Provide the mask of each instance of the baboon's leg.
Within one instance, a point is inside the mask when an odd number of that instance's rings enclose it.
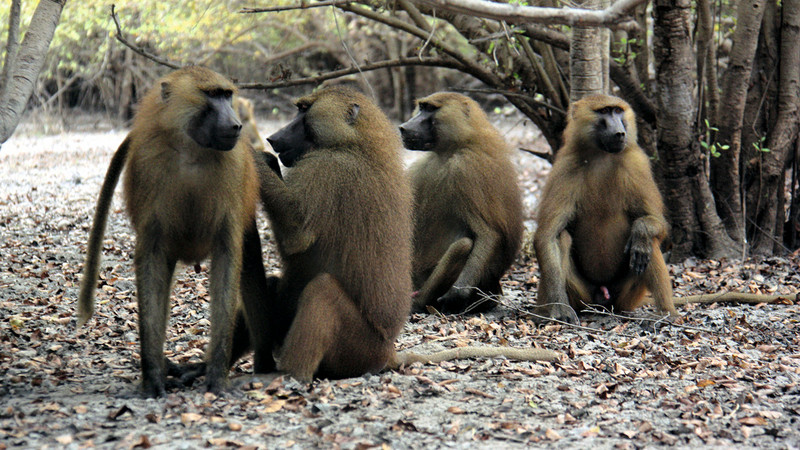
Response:
[[[444,254],[440,259],[432,272],[417,292],[413,301],[415,309],[419,310],[423,310],[425,306],[432,303],[441,296],[445,294],[453,285],[463,270],[473,246],[472,239],[464,237],[452,243]]]
[[[577,313],[586,307],[591,301],[591,289],[588,284],[578,272],[572,254],[572,236],[566,231],[562,231],[559,236],[558,241],[561,260],[562,272],[565,278],[565,287],[567,295],[572,311],[562,311],[562,316],[566,315],[574,318],[576,323],[580,323],[577,318]],[[563,309],[568,305],[560,305],[559,307]]]
[[[243,237],[241,233],[236,233],[233,226],[223,225],[215,237],[212,249],[210,276],[210,291],[211,297],[210,308],[211,326],[210,341],[206,351],[205,359],[207,364],[206,385],[208,391],[218,393],[227,388],[228,375],[234,322],[236,306],[240,297],[240,287],[242,252],[241,248]]]
[[[380,336],[375,328],[365,320],[357,305],[342,289],[339,283],[328,274],[320,274],[305,287],[299,300],[297,313],[284,342],[278,362],[278,368],[301,380],[308,381],[316,375],[333,378],[357,376],[366,372],[377,371],[383,368],[393,350],[393,342],[388,342]]]
[[[274,303],[275,287],[269,289],[263,265],[261,242],[255,220],[250,225],[245,232],[243,250],[241,289],[243,308],[238,308],[234,332],[231,360],[231,366],[252,347],[254,351],[254,372],[259,373],[266,373],[275,371],[275,364],[272,353],[275,344],[274,329],[274,312],[270,310],[270,303]]]
[[[168,257],[165,251],[165,240],[160,226],[156,223],[151,223],[137,239],[134,260],[137,289],[137,296],[139,316],[139,330],[141,350],[141,360],[142,380],[140,388],[142,394],[147,397],[165,396],[165,362],[163,348],[169,311],[169,300],[171,283],[176,261]]]
[[[639,307],[643,302],[647,289],[651,292],[656,306],[663,312],[667,312],[674,317],[678,315],[672,300],[672,283],[663,256],[658,245],[654,244],[650,259],[644,272],[638,277],[633,276],[628,279],[621,290],[616,305],[621,311],[630,311]]]

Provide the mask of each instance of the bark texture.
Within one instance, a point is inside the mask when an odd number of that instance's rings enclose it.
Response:
[[[693,95],[695,85],[693,75],[696,68],[692,46],[690,22],[691,12],[691,0],[657,0],[654,5],[654,36],[653,47],[656,64],[658,127],[657,145],[660,157],[664,163],[665,201],[672,226],[673,249],[670,260],[679,261],[701,252],[712,258],[731,257],[736,255],[732,241],[727,235],[715,211],[700,151],[693,138],[693,126],[696,107]]]
[[[0,94],[0,146],[8,139],[16,128],[30,96],[39,73],[44,65],[45,57],[57,25],[66,0],[40,0],[31,20],[31,22],[12,65],[13,71],[10,75],[10,82],[2,87]]]
[[[721,144],[729,145],[728,149],[721,152],[721,156],[711,161],[711,180],[717,208],[729,235],[740,244],[744,244],[744,230],[740,175],[741,132],[749,82],[758,40],[761,23],[765,8],[765,0],[741,0],[737,10],[737,19],[729,65],[724,77],[723,88],[724,95],[721,101],[717,123],[720,130],[716,140]]]

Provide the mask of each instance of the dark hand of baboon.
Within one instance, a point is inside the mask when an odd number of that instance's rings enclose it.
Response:
[[[205,362],[199,370],[205,372],[207,391],[219,393],[227,387],[234,315],[240,294],[243,298],[261,297],[265,280],[260,243],[255,225],[258,186],[252,150],[249,144],[239,139],[242,126],[232,106],[232,97],[236,90],[231,81],[210,70],[195,66],[178,70],[160,79],[142,100],[130,132],[115,154],[108,169],[99,198],[90,237],[79,299],[79,327],[93,314],[103,235],[113,193],[123,168],[126,206],[136,235],[134,262],[136,276],[142,375],[140,390],[147,397],[165,396],[167,374],[177,372],[173,365],[165,363],[163,348],[168,317],[171,282],[177,261],[194,264],[210,256],[211,334]],[[242,272],[243,252],[248,252],[247,269]]]

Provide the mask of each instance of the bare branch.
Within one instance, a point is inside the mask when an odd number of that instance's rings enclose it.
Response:
[[[323,1],[311,3],[303,1],[298,5],[282,6],[263,8],[250,8],[246,7],[239,10],[239,13],[246,14],[269,12],[276,12],[298,10],[330,6],[336,6],[351,3],[353,0],[329,0],[327,1]]]
[[[414,0],[414,2],[424,4],[438,9],[485,18],[504,21],[511,23],[535,23],[558,24],[587,27],[606,27],[624,22],[629,19],[629,11],[648,0],[621,0],[604,10],[585,10],[570,8],[537,7],[523,6],[516,4],[497,3],[481,0]]]
[[[543,152],[530,149],[522,147],[518,147],[518,150],[526,152],[543,159],[548,162],[552,164],[554,157],[553,153],[547,152]]]
[[[353,5],[341,5],[340,9],[356,14],[379,23],[382,23],[398,30],[404,31],[424,41],[428,41],[435,47],[452,58],[460,64],[459,70],[472,76],[490,85],[502,85],[501,80],[491,71],[486,69],[479,63],[466,56],[460,51],[454,48],[441,40],[434,37],[429,30],[425,30],[408,23],[404,21],[377,13],[366,7],[353,7]]]
[[[394,67],[409,66],[430,66],[462,70],[462,66],[458,63],[450,59],[440,58],[402,58],[365,64],[359,67],[352,67],[324,73],[320,75],[290,80],[279,80],[268,83],[236,83],[240,89],[271,89],[310,84],[317,84],[327,80],[341,77],[362,72]]]
[[[171,62],[167,60],[154,55],[140,47],[134,45],[127,40],[123,35],[115,10],[115,5],[111,4],[111,16],[115,24],[117,31],[116,36],[115,36],[118,41],[129,48],[136,53],[149,59],[157,63],[174,69],[178,69],[182,67],[180,64]]]

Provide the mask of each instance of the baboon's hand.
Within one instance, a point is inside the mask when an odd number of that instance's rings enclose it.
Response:
[[[649,263],[652,251],[650,240],[645,237],[637,236],[637,233],[632,233],[626,245],[625,250],[630,256],[629,265],[632,272],[636,275],[641,275],[646,269]]]

